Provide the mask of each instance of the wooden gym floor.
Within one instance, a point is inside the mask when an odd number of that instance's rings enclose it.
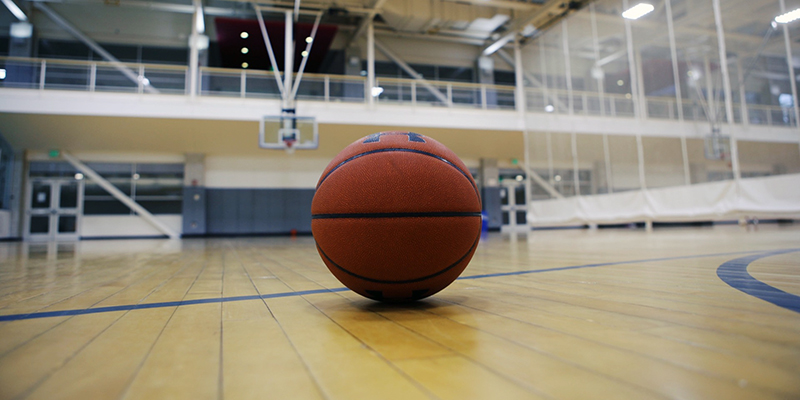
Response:
[[[515,398],[586,399],[799,399],[800,391],[800,226],[762,225],[756,228],[733,226],[685,229],[536,231],[528,235],[489,234],[460,280],[434,297],[408,306],[383,305],[343,290],[318,257],[311,237],[110,241],[87,241],[69,244],[0,243],[0,398],[5,399],[472,399],[511,399]]]

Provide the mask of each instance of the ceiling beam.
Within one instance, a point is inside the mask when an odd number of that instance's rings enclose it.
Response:
[[[443,0],[441,1],[475,6],[499,8],[526,11],[535,10],[541,7],[541,4],[504,0]]]

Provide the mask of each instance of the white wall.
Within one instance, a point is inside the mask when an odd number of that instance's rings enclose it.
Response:
[[[161,232],[147,222],[141,217],[133,215],[116,215],[112,216],[83,216],[80,223],[80,237],[133,237],[164,236]],[[156,215],[157,219],[176,232],[182,232],[182,215]]]

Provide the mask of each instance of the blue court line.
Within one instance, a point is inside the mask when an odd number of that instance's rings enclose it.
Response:
[[[798,252],[800,249],[783,249],[742,257],[723,263],[717,270],[717,274],[719,278],[730,286],[742,292],[781,307],[795,312],[800,313],[800,296],[786,292],[762,282],[753,277],[747,270],[748,266],[753,262],[761,258],[793,252]]]
[[[629,264],[647,262],[651,262],[675,260],[684,259],[713,257],[756,253],[761,251],[742,251],[738,252],[718,253],[708,254],[670,257],[624,261],[602,263],[562,267],[543,269],[528,270],[500,273],[487,274],[467,276],[458,278],[459,279],[478,279],[496,277],[520,275],[545,272],[559,271],[607,266]],[[791,251],[800,251],[800,249],[794,249]]]
[[[177,301],[116,306],[68,310],[8,315],[4,315],[0,316],[0,321],[10,321],[53,317],[83,315],[88,314],[145,309],[182,306],[189,305],[232,302],[239,301],[290,297],[324,293],[330,293],[346,291],[350,289],[344,288],[335,288],[333,289],[323,289],[258,295],[227,297]]]
[[[152,303],[126,305],[80,309],[30,313],[24,314],[0,315],[0,322],[54,317],[92,314],[109,312],[171,307],[201,304],[219,303],[252,300],[279,298],[348,291],[350,289],[342,287],[343,288],[309,290],[305,291],[287,292],[259,295],[227,297]],[[752,258],[753,260],[771,255],[799,251],[800,249],[784,249],[767,252],[755,251],[746,251],[682,256],[624,261],[592,264],[544,269],[527,270],[510,272],[465,276],[457,278],[459,280],[478,279],[538,273],[629,264],[683,259],[700,258],[745,254],[760,253],[754,255],[737,259],[740,260]]]

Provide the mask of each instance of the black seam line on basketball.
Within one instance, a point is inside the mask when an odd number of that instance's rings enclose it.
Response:
[[[380,280],[366,277],[356,274],[342,267],[333,261],[321,248],[318,243],[316,245],[320,253],[333,265],[337,268],[346,273],[357,278],[370,282],[384,284],[402,284],[420,282],[440,275],[450,270],[459,264],[474,250],[478,243],[480,238],[480,233],[474,243],[466,253],[454,263],[443,269],[433,274],[418,278],[410,279],[409,280],[395,281]]]
[[[363,219],[386,218],[430,218],[451,217],[480,217],[482,216],[481,212],[398,212],[394,212],[392,213],[345,213],[337,214],[333,213],[329,214],[312,214],[312,219]]]
[[[388,152],[408,152],[420,154],[435,158],[449,165],[461,173],[468,181],[475,191],[479,199],[477,188],[471,178],[463,171],[450,161],[445,158],[432,153],[414,149],[400,148],[382,148],[360,153],[341,162],[328,172],[320,181],[316,188],[318,190],[327,178],[335,171],[347,163],[364,156],[377,153]]]

